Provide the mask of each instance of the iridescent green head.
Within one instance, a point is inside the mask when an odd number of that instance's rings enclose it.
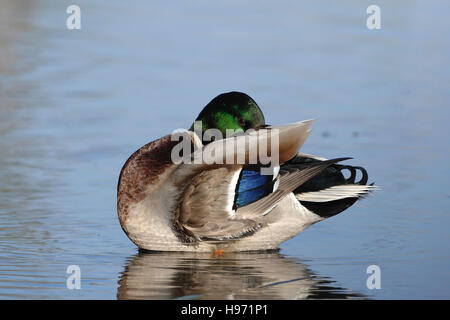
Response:
[[[255,101],[245,93],[237,92],[229,92],[227,93],[221,94],[208,103],[200,113],[195,121],[202,121],[202,133],[209,129],[217,129],[222,132],[223,137],[226,137],[226,130],[228,129],[245,131],[251,128],[255,129],[265,125],[265,120],[262,112]],[[190,129],[190,130],[194,130],[194,123]]]

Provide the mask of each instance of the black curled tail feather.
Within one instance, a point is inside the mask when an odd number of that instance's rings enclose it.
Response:
[[[348,184],[353,184],[366,185],[368,181],[368,176],[367,171],[363,167],[357,166],[339,165],[335,165],[337,170],[339,170],[342,174],[342,170],[349,170],[351,174],[349,178],[345,178]],[[360,171],[362,175],[361,179],[357,182],[355,182],[355,181],[357,174],[357,170],[359,170]]]

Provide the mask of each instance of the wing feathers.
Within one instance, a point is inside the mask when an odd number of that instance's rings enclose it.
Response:
[[[282,173],[278,189],[273,193],[253,203],[236,210],[236,217],[243,219],[256,219],[261,216],[267,214],[277,203],[303,183],[307,181],[327,167],[342,160],[350,159],[348,158],[339,158],[310,164],[305,164],[303,168],[296,168],[291,171]]]
[[[348,158],[342,158],[307,164],[300,167],[280,171],[279,185],[276,191],[250,204],[233,211],[229,200],[231,185],[240,170],[227,167],[206,171],[195,177],[190,185],[184,192],[184,196],[177,209],[176,222],[177,226],[182,228],[189,235],[198,240],[219,240],[240,238],[253,233],[261,227],[259,219],[270,211],[285,197],[297,187],[331,165]]]

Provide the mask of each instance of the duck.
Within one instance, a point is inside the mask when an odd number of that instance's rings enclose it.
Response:
[[[218,95],[204,107],[188,130],[179,130],[148,143],[133,153],[124,164],[120,173],[117,190],[117,211],[120,225],[128,238],[140,249],[146,251],[211,252],[215,253],[278,250],[282,243],[296,236],[311,225],[339,214],[376,189],[373,183],[368,184],[368,172],[362,167],[341,164],[350,157],[330,159],[299,152],[310,133],[313,119],[277,126],[266,124],[263,113],[257,103],[248,94],[234,91]],[[224,146],[231,143],[238,146],[228,153],[223,151]]]

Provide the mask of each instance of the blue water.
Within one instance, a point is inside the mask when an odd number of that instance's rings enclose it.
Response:
[[[366,9],[373,1],[259,1],[254,3],[238,1],[207,1],[156,3],[145,1],[122,2],[78,1],[82,14],[81,30],[66,30],[67,4],[54,1],[0,0],[0,298],[50,299],[203,298],[280,298],[450,299],[450,273],[449,226],[450,222],[449,161],[450,39],[447,35],[450,26],[448,1],[376,1],[381,8],[381,30],[366,29]],[[180,254],[141,254],[119,227],[116,210],[116,184],[121,167],[130,154],[145,143],[191,124],[203,106],[220,93],[233,90],[245,91],[257,101],[271,125],[317,117],[313,132],[301,151],[326,157],[352,156],[351,164],[364,166],[381,190],[351,207],[346,212],[315,225],[281,246],[280,253],[226,255],[221,258]],[[68,265],[78,265],[81,270],[81,290],[68,290],[66,284]],[[367,289],[367,266],[378,265],[381,271],[381,289]]]

